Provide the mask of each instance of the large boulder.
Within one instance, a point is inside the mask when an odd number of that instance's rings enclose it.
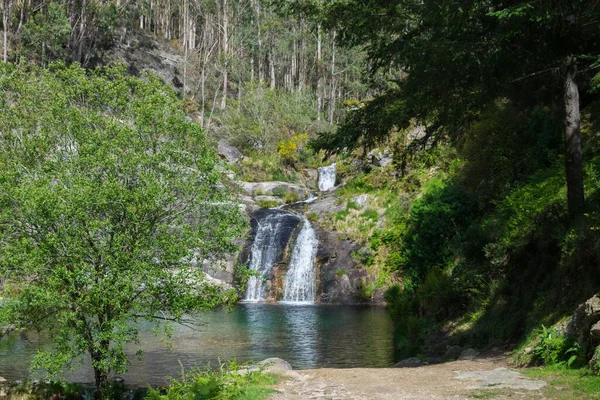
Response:
[[[580,343],[586,343],[590,338],[590,331],[594,325],[600,320],[600,294],[596,294],[585,302],[579,305],[573,315],[569,319],[566,324],[566,335],[571,338],[578,341]]]
[[[593,345],[600,345],[600,321],[598,322],[597,322],[591,327],[590,332],[590,338]]]
[[[411,357],[403,360],[392,366],[395,368],[413,368],[418,367],[423,365],[423,363],[420,359],[415,357]]]
[[[476,358],[480,353],[477,351],[471,348],[467,348],[461,352],[459,357],[458,360],[472,360]]]
[[[465,349],[459,346],[455,345],[448,347],[446,352],[442,358],[445,361],[453,361],[458,359],[461,355]]]
[[[235,147],[229,144],[222,140],[218,142],[217,149],[217,154],[223,159],[231,163],[235,163],[240,161],[244,157],[242,153]]]
[[[253,196],[269,195],[270,196],[279,196],[282,194],[293,194],[297,196],[299,200],[305,200],[310,194],[309,190],[301,186],[287,182],[271,181],[269,182],[241,182],[242,188],[248,195]]]
[[[370,164],[377,167],[385,167],[393,162],[393,154],[387,149],[380,150],[378,149],[374,149],[367,154],[367,159]]]
[[[268,373],[284,373],[292,370],[292,366],[286,361],[280,358],[269,358],[259,362],[258,365],[263,368],[263,372]]]

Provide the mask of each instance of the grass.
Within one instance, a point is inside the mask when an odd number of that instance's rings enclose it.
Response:
[[[257,202],[257,205],[261,208],[271,208],[275,207],[279,205],[279,202],[275,201],[265,200],[261,200]]]
[[[243,387],[240,393],[233,398],[236,400],[264,400],[268,398],[270,394],[278,392],[270,387],[277,383],[279,379],[279,375],[269,374],[263,374],[256,378],[256,382],[250,383]]]
[[[577,400],[600,399],[600,377],[594,375],[587,369],[568,369],[564,367],[544,367],[538,368],[527,369],[522,372],[531,379],[545,380],[549,384],[541,391],[546,398],[556,400]]]

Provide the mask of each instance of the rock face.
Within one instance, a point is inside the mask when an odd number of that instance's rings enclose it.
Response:
[[[385,167],[393,162],[393,154],[387,149],[381,150],[376,149],[371,151],[367,154],[367,161],[372,165],[376,167]]]
[[[271,196],[289,193],[298,196],[298,200],[305,200],[310,194],[309,190],[301,186],[285,182],[272,181],[270,182],[241,182],[242,189],[249,195],[252,196],[269,195]]]
[[[579,305],[575,312],[566,323],[566,332],[567,336],[576,340],[581,343],[587,342],[592,328],[600,319],[600,294],[596,294],[596,295]]]
[[[369,299],[364,299],[359,296],[360,293],[358,289],[361,285],[362,281],[367,278],[367,273],[359,268],[356,262],[352,259],[351,254],[355,251],[359,250],[361,247],[355,243],[341,238],[338,232],[328,232],[321,228],[316,227],[317,234],[319,239],[319,245],[317,253],[317,264],[318,289],[317,298],[321,303],[336,304],[356,304],[369,302]]]
[[[590,330],[590,338],[593,345],[600,345],[600,321],[599,321],[592,326]]]
[[[239,161],[244,157],[242,153],[235,147],[230,145],[222,140],[218,142],[217,149],[217,154],[223,159],[231,163],[235,163]]]
[[[264,278],[264,288],[256,290],[261,292],[263,299],[267,301],[276,301],[281,299],[283,292],[283,280],[289,264],[290,248],[293,243],[301,221],[301,217],[282,210],[272,209],[261,209],[251,214],[251,229],[249,237],[245,244],[239,257],[239,262],[246,265],[251,265],[253,257],[260,257],[261,264],[270,264]],[[270,226],[264,226],[267,220],[273,220]],[[260,283],[254,282],[255,287]]]

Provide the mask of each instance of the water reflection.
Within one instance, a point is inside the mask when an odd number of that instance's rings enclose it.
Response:
[[[236,359],[240,362],[276,357],[288,360],[295,369],[326,367],[385,367],[393,364],[392,324],[384,308],[374,307],[302,305],[239,304],[230,312],[221,310],[205,313],[195,318],[199,325],[197,329],[176,325],[171,342],[172,348],[152,332],[153,325],[148,323],[140,325],[140,345],[129,345],[126,352],[132,355],[130,371],[124,377],[128,383],[139,385],[163,383],[166,376],[178,376],[181,370],[180,363],[186,368]],[[0,375],[10,379],[22,379],[26,377],[30,360],[39,348],[49,341],[46,336],[33,333],[21,333],[0,339]],[[67,374],[69,380],[79,382],[93,381],[88,359],[84,357],[82,364]],[[141,347],[145,352],[139,360],[134,355]]]

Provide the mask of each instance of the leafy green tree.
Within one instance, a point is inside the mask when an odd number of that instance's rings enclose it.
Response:
[[[245,94],[241,99],[234,101],[221,117],[222,127],[216,130],[217,135],[225,136],[231,143],[245,150],[261,150],[269,152],[276,152],[280,141],[291,138],[294,134],[309,132],[316,118],[313,98],[308,93],[288,93],[282,90],[274,90],[254,85],[249,85],[244,90]]]
[[[550,105],[564,117],[565,153],[569,211],[573,218],[582,215],[584,205],[582,161],[580,137],[580,88],[589,93],[591,79],[600,59],[599,41],[600,2],[596,0],[545,0],[539,1],[509,0],[482,0],[467,2],[456,0],[397,0],[393,1],[369,0],[345,0],[331,3],[328,13],[328,23],[339,31],[341,40],[349,46],[364,45],[374,70],[396,66],[408,73],[393,90],[401,100],[398,121],[387,121],[390,127],[401,125],[406,117],[415,117],[428,126],[430,136],[449,135],[455,138],[480,117],[481,110],[499,98],[509,98],[520,108]],[[366,129],[361,136],[368,137],[372,132]],[[334,140],[322,141],[334,145]],[[378,136],[380,129],[374,131]]]
[[[47,10],[35,13],[24,26],[22,34],[23,52],[29,57],[39,54],[42,63],[45,63],[47,58],[55,58],[65,56],[66,54],[65,50],[71,30],[71,26],[64,7],[62,4],[52,2],[48,4]]]
[[[184,314],[206,309],[234,300],[235,295],[205,283],[202,272],[192,266],[192,259],[218,257],[235,249],[233,240],[241,235],[244,227],[238,206],[221,185],[216,156],[199,127],[186,119],[182,105],[174,93],[151,74],[136,78],[127,75],[122,65],[87,72],[78,66],[51,65],[49,71],[2,64],[0,76],[0,133],[0,273],[8,279],[0,308],[0,320],[22,328],[49,331],[54,348],[38,353],[33,365],[55,375],[87,352],[94,371],[98,398],[105,396],[109,375],[127,370],[128,362],[123,345],[137,342],[138,333],[134,323],[141,319],[153,320],[158,324],[182,321]]]

